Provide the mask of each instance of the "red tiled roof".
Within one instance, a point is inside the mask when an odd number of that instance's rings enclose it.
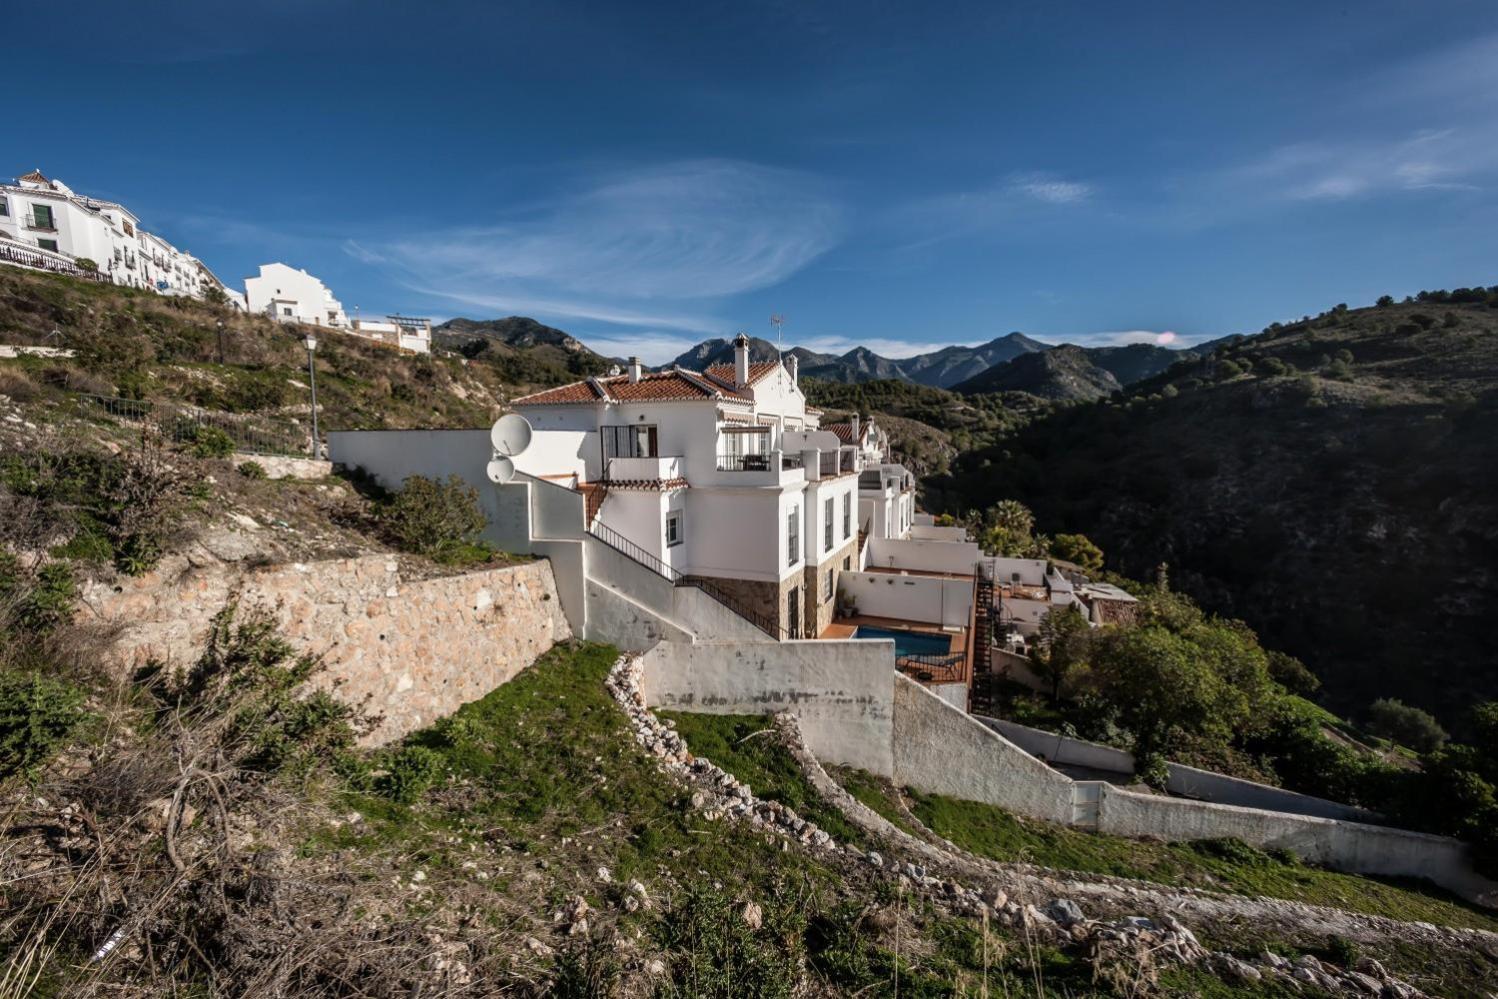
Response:
[[[604,402],[691,401],[721,398],[742,399],[747,401],[747,397],[731,389],[708,382],[701,376],[684,369],[674,369],[664,372],[644,374],[638,382],[631,382],[627,375],[593,378],[545,390],[513,400],[512,405],[586,404]]]
[[[20,181],[40,183],[50,183],[49,179],[42,174],[39,169],[34,169],[33,171],[19,178]]]
[[[819,429],[836,434],[841,441],[848,444],[854,443],[852,432],[852,428],[850,423],[836,423],[823,426]]]
[[[728,388],[733,388],[735,384],[736,367],[732,364],[719,364],[705,368],[704,375]],[[775,370],[781,362],[775,361],[767,362],[754,362],[749,365],[748,385],[752,386]]]
[[[669,479],[609,480],[607,487],[614,490],[621,489],[650,490],[655,491],[689,488],[689,483],[685,478],[678,477]]]

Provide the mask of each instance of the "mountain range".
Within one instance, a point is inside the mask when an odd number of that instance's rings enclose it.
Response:
[[[953,345],[905,358],[888,358],[860,345],[840,355],[795,346],[785,353],[797,358],[802,376],[832,383],[853,384],[887,380],[970,393],[1019,391],[1052,401],[1079,401],[1105,397],[1133,383],[1160,374],[1177,361],[1209,353],[1214,343],[1181,351],[1150,344],[1102,347],[1052,346],[1015,331],[975,346]],[[623,360],[597,354],[572,335],[523,316],[488,320],[454,318],[433,329],[436,346],[511,366],[532,362],[537,378],[552,370],[560,377],[603,373]],[[679,366],[694,370],[734,362],[732,341],[723,337],[700,341],[662,367]],[[769,361],[779,356],[778,347],[766,339],[750,337],[751,361]]]

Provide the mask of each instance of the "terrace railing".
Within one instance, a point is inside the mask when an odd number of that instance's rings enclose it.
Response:
[[[107,284],[109,278],[96,270],[92,271],[78,267],[73,259],[59,252],[24,246],[7,240],[0,240],[0,262],[7,262],[29,268],[64,274],[69,276]]]
[[[968,678],[967,657],[964,653],[930,654],[912,654],[896,655],[895,666],[900,672],[922,683],[957,683],[966,682]]]

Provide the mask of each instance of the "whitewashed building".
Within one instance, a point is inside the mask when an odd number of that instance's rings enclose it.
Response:
[[[420,353],[431,353],[432,325],[430,319],[395,315],[391,315],[382,320],[357,318],[352,321],[351,332],[409,351]]]
[[[512,407],[534,427],[533,444],[513,461],[521,474],[585,493],[590,529],[631,556],[660,565],[665,573],[701,581],[733,608],[764,621],[784,637],[814,637],[831,622],[839,573],[858,568],[857,475],[862,465],[858,449],[819,427],[820,411],[808,406],[798,383],[795,357],[751,364],[747,336],[735,339],[735,362],[698,372],[677,368],[650,374],[634,359],[624,374],[576,382],[515,400]]]
[[[162,294],[203,298],[209,287],[219,287],[233,303],[237,299],[201,261],[156,235],[139,228],[139,217],[119,203],[79,195],[60,180],[50,179],[37,169],[0,188],[0,262],[102,280],[123,286],[156,291]]]
[[[259,265],[259,275],[245,278],[245,295],[248,310],[253,313],[265,314],[282,323],[298,323],[347,330],[351,325],[341,303],[321,281],[304,270],[278,262]]]

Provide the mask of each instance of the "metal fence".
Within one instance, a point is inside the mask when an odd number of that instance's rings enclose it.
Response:
[[[152,426],[169,440],[179,443],[197,443],[206,428],[220,432],[232,442],[236,452],[269,456],[305,457],[310,454],[310,435],[291,424],[256,415],[214,412],[182,404],[83,394],[71,394],[68,401],[80,417],[91,419],[101,419]]]
[[[962,653],[943,654],[904,654],[896,656],[896,668],[902,673],[920,682],[927,683],[952,683],[965,682],[967,678],[967,656]]]

